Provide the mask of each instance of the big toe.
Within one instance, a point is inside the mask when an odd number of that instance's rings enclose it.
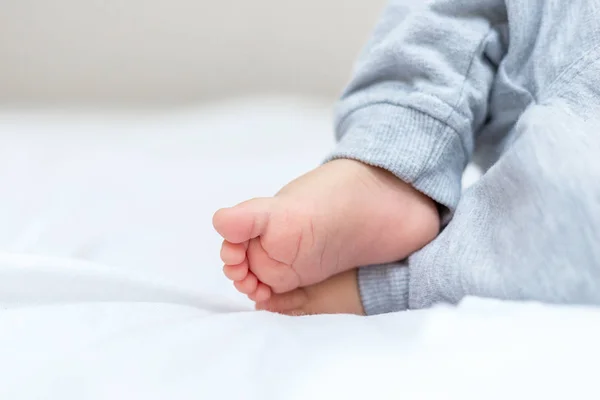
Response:
[[[259,236],[266,228],[273,202],[273,198],[257,198],[239,204],[233,207],[221,209],[216,212],[213,217],[213,225],[217,232],[226,240],[235,244],[244,242]]]

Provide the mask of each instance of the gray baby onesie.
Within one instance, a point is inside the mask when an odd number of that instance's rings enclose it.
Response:
[[[600,0],[438,0],[415,2],[409,11],[401,0],[392,0],[356,65],[354,76],[337,106],[337,146],[327,159],[350,158],[386,169],[443,205],[450,220],[436,240],[403,263],[362,267],[359,271],[359,286],[366,313],[373,314],[423,308],[439,303],[456,303],[468,295],[506,299],[578,304],[600,304]],[[461,194],[461,177],[466,164],[474,160],[486,173],[476,184]]]

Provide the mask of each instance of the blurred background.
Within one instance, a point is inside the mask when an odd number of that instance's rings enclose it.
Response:
[[[219,254],[221,239],[213,230],[211,220],[215,210],[254,197],[273,195],[286,183],[320,164],[334,145],[332,106],[350,78],[352,67],[384,7],[385,0],[308,0],[298,1],[264,0],[21,0],[0,2],[0,227],[0,252],[84,260],[149,277],[216,298],[247,302],[222,275]],[[418,4],[417,0],[406,0],[405,5]]]
[[[171,284],[214,299],[228,299],[250,306],[222,275],[219,254],[221,241],[210,223],[215,210],[253,197],[274,195],[285,183],[319,165],[333,145],[332,106],[350,77],[353,64],[384,6],[384,0],[314,0],[292,1],[270,0],[21,0],[0,2],[0,232],[0,252],[84,260]],[[69,275],[64,282],[75,282]]]
[[[348,80],[352,64],[382,9],[385,0],[314,0],[292,1],[270,0],[53,0],[21,0],[0,2],[0,105],[78,104],[109,106],[168,106],[211,101],[240,96],[281,94],[314,97],[333,102]]]

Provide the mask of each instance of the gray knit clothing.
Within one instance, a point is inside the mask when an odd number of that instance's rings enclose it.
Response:
[[[441,302],[455,304],[468,295],[504,299],[579,304],[600,304],[600,0],[434,0],[419,2],[408,11],[399,0],[392,0],[357,64],[354,76],[337,107],[337,146],[328,159],[350,158],[387,169],[445,207],[449,222],[435,240],[403,263],[361,267],[358,280],[366,313],[370,314],[425,308]],[[472,160],[486,172],[476,184],[461,194],[461,177],[465,167]]]

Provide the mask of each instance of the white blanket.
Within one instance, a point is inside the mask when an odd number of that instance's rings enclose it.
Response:
[[[592,309],[555,307],[468,299],[457,308],[441,307],[432,310],[364,318],[345,316],[288,317],[252,311],[251,304],[222,277],[218,253],[220,240],[210,227],[213,210],[254,196],[269,195],[290,179],[318,164],[333,142],[329,109],[323,105],[287,99],[254,99],[198,109],[152,112],[1,111],[0,116],[0,391],[0,399],[324,399],[347,398],[407,399],[576,397],[595,390],[595,362],[600,354],[600,312]]]

